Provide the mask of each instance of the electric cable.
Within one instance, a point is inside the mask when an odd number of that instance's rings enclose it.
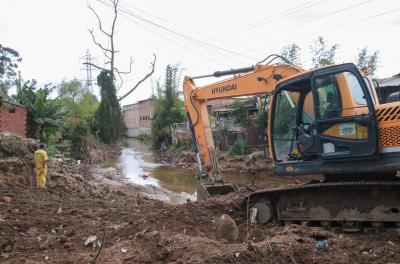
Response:
[[[241,53],[220,47],[216,45],[205,42],[201,40],[196,39],[192,37],[169,28],[154,22],[146,18],[144,18],[138,15],[130,10],[125,8],[125,10],[119,7],[118,6],[118,10],[127,14],[135,18],[153,26],[181,37],[189,40],[190,41],[198,43],[196,44],[201,44],[205,46],[207,46],[211,48],[235,55],[249,59],[253,60],[256,59],[250,56],[244,55]],[[104,5],[108,4],[102,0],[97,0]]]

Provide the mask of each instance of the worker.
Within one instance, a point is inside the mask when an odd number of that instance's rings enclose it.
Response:
[[[46,150],[45,151],[46,145],[43,143],[41,143],[38,150],[34,152],[34,156],[36,172],[36,183],[38,188],[45,188],[46,184],[47,168],[48,156]]]

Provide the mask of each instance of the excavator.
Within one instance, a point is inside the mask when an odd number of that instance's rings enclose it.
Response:
[[[254,191],[246,196],[243,205],[245,211],[255,213],[256,222],[263,224],[272,221],[280,223],[311,223],[328,227],[336,226],[348,230],[358,230],[362,227],[380,228],[387,227],[400,227],[400,178],[396,175],[400,167],[400,102],[380,104],[370,76],[351,63],[320,67],[309,70],[304,70],[278,55],[271,55],[254,66],[217,72],[207,75],[184,78],[183,88],[185,109],[188,115],[199,171],[199,183],[197,193],[199,200],[215,195],[224,195],[239,189],[234,182],[225,182],[220,170],[214,144],[207,106],[207,101],[225,98],[259,95],[271,97],[268,112],[268,133],[269,156],[272,160],[274,174],[281,176],[323,175],[323,180],[281,187],[270,188]],[[226,76],[231,74],[230,78],[203,86],[196,86],[195,80],[201,78]],[[281,59],[283,63],[272,63],[277,59]]]

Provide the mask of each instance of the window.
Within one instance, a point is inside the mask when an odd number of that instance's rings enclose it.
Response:
[[[352,72],[342,72],[323,76],[315,78],[315,85],[316,85],[318,101],[317,110],[321,119],[329,119],[350,116],[355,116],[364,114],[368,114],[367,101],[364,92],[358,79]]]
[[[315,119],[314,105],[313,100],[313,96],[311,91],[306,94],[303,105],[302,118],[302,123],[305,124],[310,124],[314,123]]]
[[[367,102],[363,91],[361,86],[356,76],[353,74],[349,72],[342,73],[346,78],[352,94],[354,101],[360,106],[367,106]]]
[[[340,92],[338,88],[336,80],[335,75],[327,75],[329,76],[318,77],[315,82],[316,82],[317,91],[318,99],[318,104],[319,114],[321,119],[337,118],[340,117],[341,113],[342,106]]]
[[[296,126],[296,114],[299,96],[298,92],[287,91],[282,89],[281,92],[277,95],[276,100],[274,111],[273,138],[275,154],[278,161],[287,160],[290,153],[295,143],[295,135],[293,130]]]

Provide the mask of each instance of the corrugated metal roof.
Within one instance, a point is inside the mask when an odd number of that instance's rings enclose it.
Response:
[[[15,102],[14,102],[2,99],[0,99],[0,102],[3,103],[14,105],[21,107],[27,108],[23,105]]]
[[[390,86],[400,86],[400,74],[398,74],[391,77],[380,79],[378,80],[379,86],[383,87]]]

